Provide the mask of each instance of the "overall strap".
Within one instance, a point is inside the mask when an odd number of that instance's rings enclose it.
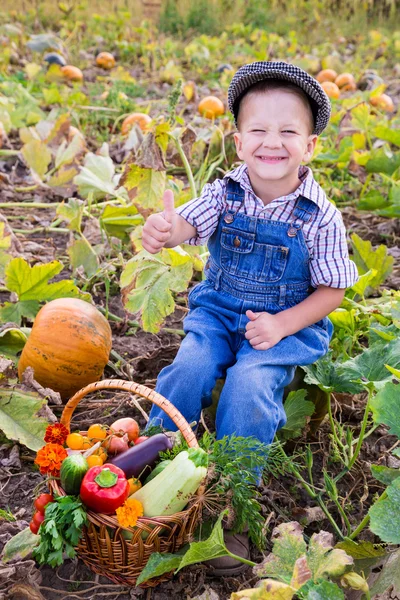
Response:
[[[227,210],[223,218],[225,223],[232,223],[234,220],[236,215],[244,203],[245,199],[245,192],[238,182],[228,178],[226,189],[226,200]],[[233,206],[235,202],[240,204],[234,209]]]
[[[317,204],[304,196],[300,195],[297,200],[294,208],[291,214],[291,218],[290,225],[288,232],[288,237],[295,237],[298,231],[303,227],[304,223],[307,223],[318,210]]]

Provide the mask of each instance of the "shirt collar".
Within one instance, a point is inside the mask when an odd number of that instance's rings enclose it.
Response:
[[[268,206],[270,206],[275,203],[280,204],[296,198],[301,195],[312,201],[321,208],[326,199],[325,193],[315,180],[311,168],[304,165],[300,165],[298,175],[301,182],[296,190],[290,194],[273,200]],[[229,178],[239,183],[244,190],[255,196],[255,194],[249,179],[247,165],[244,163],[238,167],[228,172],[223,178]]]

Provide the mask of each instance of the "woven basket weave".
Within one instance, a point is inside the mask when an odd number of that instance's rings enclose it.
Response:
[[[136,586],[136,580],[153,552],[172,553],[191,540],[199,519],[201,510],[198,503],[193,503],[187,510],[168,516],[148,518],[142,517],[138,519],[137,526],[123,530],[132,533],[132,539],[128,540],[123,537],[123,531],[119,525],[116,516],[100,514],[88,510],[88,526],[84,527],[83,535],[77,548],[77,555],[92,571],[108,578],[116,583],[132,586]],[[195,434],[180,412],[166,399],[155,391],[137,383],[120,380],[103,380],[89,385],[77,392],[65,405],[61,418],[61,423],[69,428],[72,415],[80,400],[90,393],[102,390],[121,390],[132,393],[152,402],[164,410],[181,432],[189,447],[198,447]],[[139,587],[154,587],[163,581],[168,581],[174,572],[170,572],[146,582]],[[57,481],[53,480],[49,482],[54,491],[61,495],[66,494]]]

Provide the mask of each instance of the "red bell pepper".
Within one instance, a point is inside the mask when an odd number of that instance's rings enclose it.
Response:
[[[91,467],[87,472],[83,478],[80,490],[80,496],[83,503],[89,508],[98,513],[109,514],[115,513],[116,509],[123,505],[129,494],[129,484],[123,471],[119,468],[111,464],[107,464]]]

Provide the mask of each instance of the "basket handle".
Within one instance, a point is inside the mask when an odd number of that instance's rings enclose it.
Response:
[[[69,428],[73,413],[82,398],[95,391],[110,389],[122,390],[136,394],[150,401],[162,409],[175,424],[190,447],[198,447],[198,443],[194,432],[182,414],[176,409],[172,403],[159,393],[143,385],[123,380],[116,379],[114,380],[105,380],[90,384],[78,391],[73,397],[69,399],[63,410],[60,421],[65,426]]]

